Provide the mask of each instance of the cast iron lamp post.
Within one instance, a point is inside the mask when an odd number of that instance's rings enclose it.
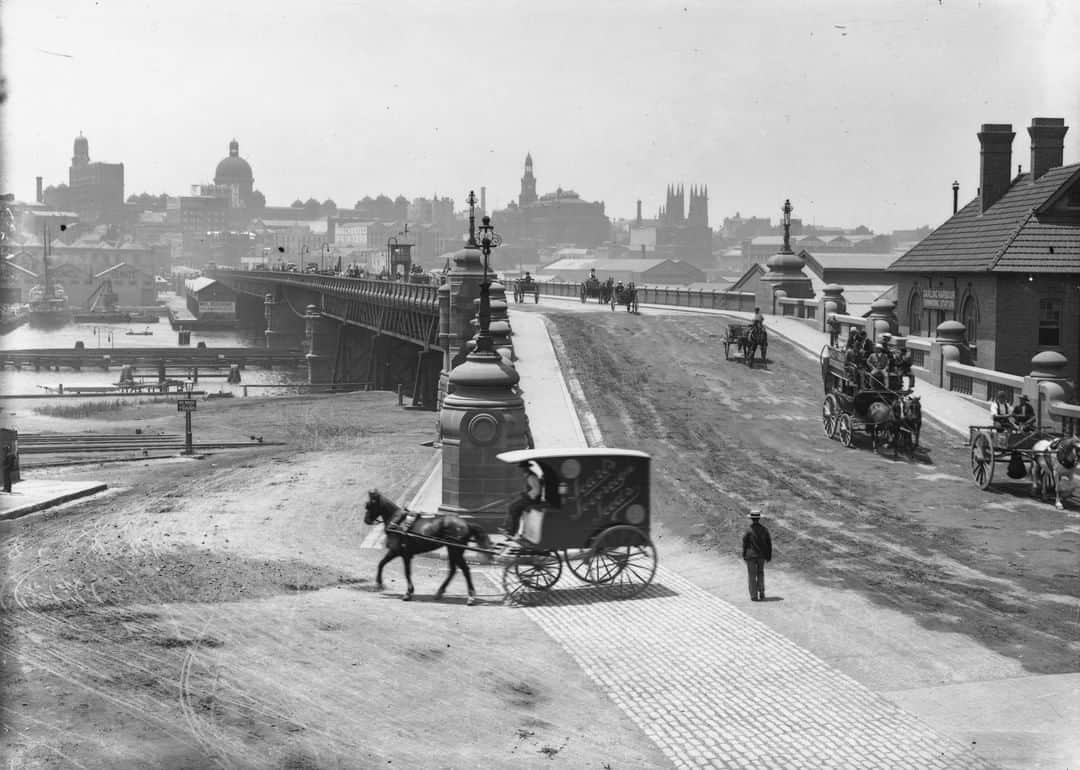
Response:
[[[786,199],[782,208],[783,216],[784,237],[783,246],[783,253],[792,253],[790,242],[790,233],[791,213],[793,209],[789,199]]]
[[[480,299],[478,316],[479,326],[479,332],[476,343],[476,351],[487,357],[498,357],[494,350],[492,337],[490,331],[491,310],[490,305],[490,295],[489,260],[492,249],[498,247],[502,241],[501,236],[494,231],[490,216],[483,216],[479,228],[479,241],[478,245],[483,255],[483,277],[480,289]],[[476,201],[474,192],[470,191],[468,200],[471,208]]]

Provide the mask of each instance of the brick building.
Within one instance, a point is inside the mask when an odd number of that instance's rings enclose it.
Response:
[[[901,332],[932,337],[939,322],[956,319],[965,325],[973,364],[1018,375],[1029,374],[1031,357],[1043,351],[1057,351],[1069,360],[1066,375],[1076,381],[1080,372],[1080,163],[1063,166],[1064,137],[1068,129],[1060,118],[1034,118],[1028,130],[1031,140],[1030,170],[1012,176],[1012,125],[984,124],[978,134],[981,150],[979,194],[889,267],[896,277]]]
[[[71,209],[77,213],[81,221],[89,223],[121,224],[125,221],[126,211],[124,200],[124,164],[90,162],[88,140],[81,135],[74,140],[74,150],[69,173],[68,200]]]

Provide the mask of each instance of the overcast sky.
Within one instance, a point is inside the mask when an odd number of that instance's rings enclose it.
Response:
[[[125,163],[125,193],[187,193],[191,184],[208,183],[234,136],[269,204],[330,197],[346,208],[365,195],[452,196],[460,209],[469,188],[487,187],[489,209],[517,198],[525,153],[532,152],[540,194],[564,187],[605,203],[610,217],[632,217],[639,198],[647,217],[657,212],[669,183],[709,185],[711,225],[736,212],[776,219],[785,197],[806,222],[886,231],[940,222],[951,213],[951,182],[958,179],[963,200],[974,196],[978,185],[978,126],[995,121],[1014,125],[1013,164],[1030,165],[1027,126],[1034,115],[1067,119],[1065,163],[1080,161],[1080,3],[1075,0],[742,0],[579,0],[380,2],[244,0],[3,0],[3,56],[9,94],[3,125],[3,190],[32,201],[38,174],[49,184],[66,183],[74,137],[87,136],[92,160]]]

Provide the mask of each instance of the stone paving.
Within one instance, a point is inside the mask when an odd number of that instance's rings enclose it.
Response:
[[[922,770],[995,767],[961,743],[937,733],[912,715],[829,666],[742,611],[661,566],[649,588],[636,599],[621,601],[607,599],[603,587],[584,587],[566,571],[544,605],[521,608],[577,661],[583,670],[661,748],[677,768],[877,768]],[[492,569],[485,574],[498,584],[500,574]]]

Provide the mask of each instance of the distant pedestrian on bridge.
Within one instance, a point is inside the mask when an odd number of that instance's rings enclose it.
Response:
[[[742,557],[746,563],[748,572],[748,584],[751,601],[763,601],[765,597],[764,570],[765,563],[772,559],[772,545],[769,531],[760,521],[762,513],[759,509],[753,509],[748,515],[751,523],[742,540]]]
[[[839,320],[835,314],[830,314],[827,321],[827,329],[829,336],[829,344],[832,348],[837,346],[841,328]]]

